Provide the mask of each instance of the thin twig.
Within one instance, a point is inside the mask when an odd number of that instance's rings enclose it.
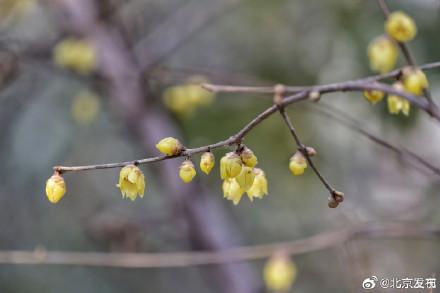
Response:
[[[10,251],[6,250],[0,251],[0,264],[29,265],[57,265],[101,267],[136,268],[163,268],[196,266],[257,260],[269,257],[281,249],[291,255],[298,255],[313,252],[340,245],[354,239],[408,238],[427,239],[440,237],[440,229],[427,226],[422,226],[411,223],[373,225],[368,223],[359,226],[320,233],[313,236],[293,241],[225,249],[220,251],[188,252],[156,253],[124,253],[48,251],[37,249],[33,251]]]
[[[414,152],[410,150],[396,146],[390,142],[381,138],[362,128],[356,120],[344,112],[326,103],[323,108],[322,105],[317,105],[318,107],[312,109],[320,114],[318,115],[324,115],[333,120],[348,128],[353,130],[358,133],[364,136],[374,142],[394,152],[400,156],[409,158],[417,162],[425,167],[435,174],[440,176],[440,168],[432,164]]]
[[[285,110],[285,108],[280,108],[279,111],[282,117],[290,131],[290,132],[294,138],[295,141],[299,150],[304,156],[314,172],[326,188],[330,193],[332,196],[335,190],[322,175],[315,165],[307,151],[306,147],[301,141],[293,125],[290,120],[290,119]]]
[[[225,85],[207,84],[203,84],[202,87],[212,92],[237,93],[242,93],[265,94],[274,94],[274,86],[237,86]],[[372,82],[384,80],[398,77],[402,73],[402,68],[391,71],[388,73],[374,76],[347,81],[345,82]],[[285,86],[285,94],[293,94],[305,90],[309,90],[317,86]],[[436,69],[440,67],[440,62],[433,62],[422,65],[418,67],[423,70],[427,70]],[[334,83],[333,85],[341,84],[339,83]]]

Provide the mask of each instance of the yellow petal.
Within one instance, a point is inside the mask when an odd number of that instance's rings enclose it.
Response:
[[[196,174],[195,167],[194,169],[194,164],[190,161],[189,160],[185,160],[182,164],[179,169],[179,175],[182,181],[186,183],[188,183],[192,181]]]
[[[215,164],[215,160],[214,155],[210,152],[206,152],[202,154],[200,162],[200,168],[202,171],[203,172],[208,175],[211,171]]]
[[[46,195],[47,197],[50,202],[55,204],[55,203],[59,202],[64,195],[66,191],[66,188],[64,179],[58,174],[53,174],[46,182],[46,189],[45,187]]]
[[[378,72],[383,73],[388,72],[394,68],[396,64],[398,56],[398,48],[392,40],[385,36],[380,36],[371,42],[368,47],[368,55],[371,69]]]
[[[252,168],[250,167],[245,166],[243,167],[242,168],[240,174],[236,177],[235,178],[241,189],[242,189],[245,191],[249,190],[252,186],[254,182],[255,178],[255,173],[254,173]]]
[[[297,176],[303,174],[305,170],[307,167],[307,161],[303,154],[299,151],[297,151],[291,158],[289,164],[289,168],[293,175]]]
[[[156,144],[156,148],[162,153],[168,156],[177,155],[181,153],[182,149],[183,148],[181,143],[176,139],[172,137],[168,137],[161,140]]]
[[[390,36],[396,40],[400,42],[406,42],[411,40],[415,37],[417,32],[417,28],[415,23],[413,19],[405,13],[401,11],[395,11],[389,15],[385,23],[385,30],[388,34]]]
[[[227,153],[224,157],[223,156],[220,162],[221,179],[224,179],[233,178],[239,175],[241,171],[242,167],[242,162],[240,156],[234,152],[229,152],[231,153]]]

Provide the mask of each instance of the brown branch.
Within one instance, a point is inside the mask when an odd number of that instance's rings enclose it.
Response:
[[[53,169],[61,173],[76,171],[80,171],[100,169],[116,168],[124,166],[135,162],[141,164],[156,162],[179,157],[187,157],[195,154],[204,152],[210,149],[214,149],[240,143],[247,134],[256,126],[273,114],[278,111],[278,107],[273,105],[261,113],[252,120],[236,134],[225,140],[212,144],[196,148],[190,148],[176,156],[161,156],[153,157],[131,161],[116,163],[70,167],[64,166],[55,166]],[[303,101],[308,99],[309,92],[313,90],[322,94],[337,92],[375,90],[379,90],[386,93],[400,96],[408,100],[417,107],[427,112],[431,110],[428,103],[424,100],[420,100],[417,96],[397,90],[390,86],[384,84],[358,81],[349,81],[345,82],[311,87],[307,90],[304,90],[291,96],[284,98],[281,104],[284,107],[297,102]],[[432,115],[437,121],[440,121],[440,112],[433,112]]]
[[[375,135],[359,126],[359,123],[353,118],[344,112],[328,104],[323,105],[316,105],[320,108],[313,108],[312,110],[317,111],[320,115],[324,115],[331,119],[352,130],[362,135],[372,141],[392,151],[398,155],[415,161],[440,177],[440,168],[432,164],[414,152],[405,148],[401,148],[395,145],[390,142]]]
[[[218,251],[181,252],[165,253],[117,253],[95,252],[76,252],[46,251],[42,248],[31,251],[4,250],[0,252],[0,264],[29,265],[58,265],[104,267],[133,268],[163,268],[196,266],[239,262],[250,261],[267,258],[280,249],[292,255],[298,255],[326,249],[340,245],[354,239],[410,238],[425,239],[431,239],[440,237],[440,229],[427,226],[422,226],[412,223],[392,223],[377,225],[368,223],[350,228],[338,229],[333,231],[320,233],[316,235],[302,239],[286,242],[231,248]]]
[[[322,175],[315,165],[307,151],[306,147],[301,141],[293,125],[290,120],[290,119],[285,110],[285,108],[280,108],[279,111],[283,119],[290,131],[296,143],[299,150],[304,156],[314,172],[329,192],[332,196],[334,194],[335,190]]]
[[[201,86],[212,92],[237,93],[242,93],[265,94],[274,94],[274,86],[240,86],[224,85],[208,84],[204,84]],[[391,71],[388,73],[369,77],[352,80],[346,82],[372,82],[395,78],[401,75],[402,68]],[[305,90],[309,90],[317,86],[285,86],[285,94],[293,94]],[[440,67],[440,62],[433,62],[422,65],[418,67],[423,70],[427,70],[436,69]],[[333,85],[341,84],[339,83],[334,83]]]

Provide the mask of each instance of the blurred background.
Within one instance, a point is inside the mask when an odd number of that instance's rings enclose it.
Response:
[[[271,96],[248,94],[218,94],[213,96],[194,89],[196,98],[188,100],[184,87],[193,82],[208,81],[212,83],[243,85],[309,85],[336,82],[372,75],[366,54],[368,43],[383,32],[384,17],[375,0],[274,1],[254,0],[103,0],[0,0],[0,249],[34,251],[170,252],[200,250],[218,250],[301,239],[328,231],[336,231],[358,226],[398,224],[402,227],[430,227],[430,236],[438,235],[439,176],[376,144],[319,111],[337,108],[355,118],[362,127],[398,146],[413,150],[434,165],[440,166],[440,128],[424,113],[414,109],[409,117],[388,115],[384,101],[373,107],[358,93],[342,93],[326,95],[319,104],[301,103],[290,106],[288,112],[303,142],[319,151],[315,161],[321,172],[337,189],[345,192],[345,201],[336,209],[327,208],[328,193],[310,169],[300,177],[292,177],[287,162],[297,148],[280,116],[273,115],[247,135],[244,143],[256,153],[269,181],[269,195],[251,203],[245,196],[237,206],[223,198],[218,167],[208,177],[199,171],[195,181],[185,186],[177,176],[182,158],[141,166],[147,181],[145,198],[132,201],[122,199],[116,186],[119,169],[66,173],[67,194],[56,206],[45,197],[45,183],[55,165],[82,165],[133,160],[157,155],[154,145],[162,137],[175,136],[190,148],[220,141],[234,134],[259,113],[271,105]],[[265,258],[237,264],[135,269],[94,267],[0,264],[0,292],[266,292],[262,275]],[[440,240],[416,232],[410,237],[360,237],[317,251],[291,255],[298,273],[290,292],[359,292],[364,279],[373,275],[388,277],[430,277],[440,270],[436,253],[440,247]],[[439,25],[440,3],[435,0],[389,0],[390,8],[408,12],[417,22],[418,36],[409,45],[419,65],[440,60]],[[440,96],[439,71],[427,71],[433,98]],[[62,47],[74,48],[77,44],[81,62],[72,65]],[[228,149],[214,150],[217,161]],[[406,65],[400,56],[399,66]]]

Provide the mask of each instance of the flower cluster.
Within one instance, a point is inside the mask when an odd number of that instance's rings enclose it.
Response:
[[[417,30],[414,20],[409,16],[403,12],[397,11],[389,15],[385,23],[384,27],[386,34],[378,37],[373,40],[368,47],[368,56],[370,60],[370,65],[372,70],[381,73],[385,73],[391,70],[395,67],[399,52],[396,42],[407,42],[411,40],[415,37]]]
[[[220,173],[221,177],[224,181],[222,186],[223,192],[225,198],[232,201],[236,205],[239,203],[244,193],[246,192],[250,201],[253,201],[254,198],[262,198],[263,196],[268,194],[268,183],[264,171],[256,167],[258,160],[253,151],[246,147],[244,147],[236,152],[230,152],[223,156],[220,162]]]
[[[410,41],[416,36],[417,28],[413,19],[402,11],[397,11],[390,14],[385,22],[384,29],[386,34],[378,37],[373,40],[368,47],[368,54],[371,69],[380,73],[385,73],[395,68],[399,52],[397,44]],[[394,88],[399,91],[404,91],[419,96],[423,94],[424,90],[428,88],[428,81],[424,73],[419,69],[412,67],[408,67],[402,71],[398,81],[393,84]],[[392,114],[397,114],[402,113],[407,116],[410,114],[410,105],[409,101],[397,95],[389,95],[387,98],[388,111]],[[364,97],[373,105],[381,101],[386,96],[383,92],[376,90],[364,91]]]
[[[220,159],[220,175],[223,182],[222,186],[224,198],[231,201],[237,206],[240,201],[245,192],[251,202],[256,198],[260,199],[268,194],[268,183],[265,172],[261,169],[256,167],[258,163],[258,159],[252,150],[243,145],[239,145],[236,151],[227,153]],[[127,198],[133,201],[138,197],[143,197],[145,190],[145,177],[136,161],[121,168],[117,186],[120,190],[123,198]],[[155,146],[160,152],[169,157],[187,157],[180,166],[178,174],[181,180],[185,183],[191,182],[197,174],[196,169],[190,157],[190,152],[185,153],[185,149],[181,142],[177,139],[172,137],[168,137],[160,140]],[[64,180],[57,171],[46,183],[46,195],[52,203],[57,203],[64,195],[66,190]],[[307,166],[307,160],[304,154],[308,156],[314,156],[317,152],[311,147],[305,147],[304,149],[295,153],[291,158],[289,164],[289,168],[294,176],[303,174]],[[207,175],[211,172],[215,165],[215,158],[213,153],[208,150],[201,155],[199,167],[201,171]]]

